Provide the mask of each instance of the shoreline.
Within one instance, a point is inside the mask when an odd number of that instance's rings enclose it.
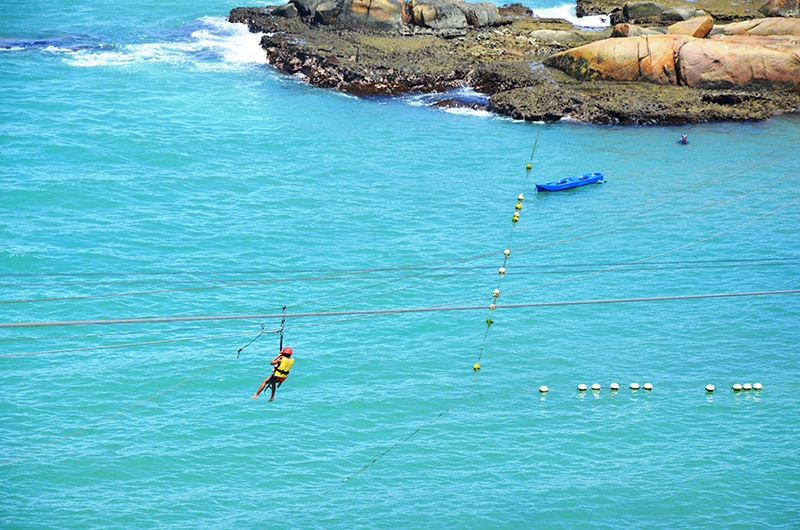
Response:
[[[284,74],[301,77],[312,86],[346,92],[356,96],[396,96],[409,93],[439,93],[458,88],[471,88],[489,97],[485,110],[518,120],[551,122],[566,120],[608,125],[678,125],[703,122],[740,121],[760,121],[800,109],[800,91],[780,87],[708,89],[646,83],[596,80],[580,81],[541,63],[550,55],[610,36],[611,29],[581,29],[562,19],[540,19],[522,16],[506,17],[501,24],[480,28],[471,28],[462,35],[446,38],[427,28],[416,28],[403,34],[306,24],[300,17],[290,18],[274,15],[274,7],[262,8],[237,8],[231,11],[228,21],[247,24],[251,32],[263,33],[261,44],[271,65]],[[475,101],[464,101],[454,98],[438,105],[475,108]]]

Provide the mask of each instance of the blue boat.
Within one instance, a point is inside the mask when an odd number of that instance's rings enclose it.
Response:
[[[587,173],[577,177],[569,177],[556,181],[536,185],[537,192],[548,191],[559,191],[594,183],[604,183],[604,177],[602,173]]]

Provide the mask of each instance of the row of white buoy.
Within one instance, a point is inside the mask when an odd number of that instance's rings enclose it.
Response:
[[[732,386],[731,390],[735,392],[748,391],[761,391],[763,387],[762,383],[755,382],[757,383],[745,383],[743,384],[737,383]],[[705,388],[706,392],[713,393],[716,389],[713,384],[708,384]]]
[[[598,391],[602,390],[602,386],[598,383],[593,383],[590,388],[585,384],[579,384],[577,388],[578,392],[586,392],[591,388],[592,391]],[[632,390],[638,390],[641,388],[650,392],[654,387],[650,382],[640,386],[638,382],[633,382],[628,386]],[[612,391],[618,391],[620,388],[620,383],[614,382],[607,387]],[[543,385],[539,387],[539,393],[546,393],[550,391],[549,386]]]
[[[737,383],[732,386],[731,390],[735,392],[750,391],[761,391],[763,387],[762,383],[745,383],[743,384]],[[585,384],[579,384],[576,390],[580,393],[586,392],[590,389],[594,392],[602,391],[602,386],[598,383],[594,383],[590,387]],[[653,390],[653,385],[648,382],[640,386],[638,382],[632,382],[629,386],[630,390],[635,391],[642,389],[649,391]],[[713,393],[716,389],[715,385],[709,384],[705,386],[706,393]],[[614,391],[618,391],[620,387],[619,383],[615,382],[609,385],[609,390]],[[539,387],[539,393],[546,393],[550,391],[549,386],[543,385]]]

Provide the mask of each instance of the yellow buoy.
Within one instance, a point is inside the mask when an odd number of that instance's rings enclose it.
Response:
[[[516,211],[517,210],[521,210],[522,206],[522,205],[523,204],[518,202],[515,206]]]
[[[475,363],[473,366],[473,370],[475,371],[479,371],[480,369],[481,368],[479,363]]]
[[[532,165],[530,163],[526,165],[526,169],[528,170],[532,169]]]

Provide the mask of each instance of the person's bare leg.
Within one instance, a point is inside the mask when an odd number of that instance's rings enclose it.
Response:
[[[272,376],[269,376],[264,380],[259,388],[256,393],[252,396],[251,395],[251,399],[257,399],[262,391],[264,390],[270,380]],[[274,395],[274,390],[273,393]]]

